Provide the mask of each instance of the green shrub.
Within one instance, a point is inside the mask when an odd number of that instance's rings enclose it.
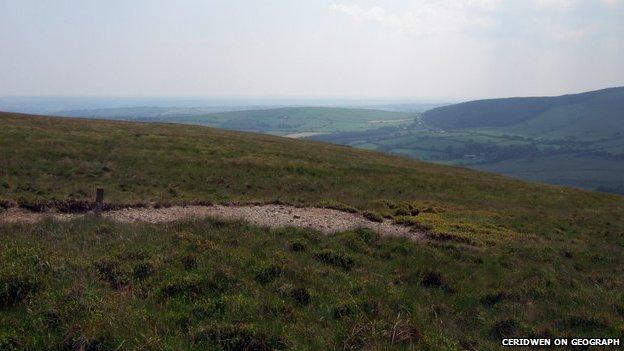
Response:
[[[283,271],[281,267],[277,265],[273,264],[268,266],[260,268],[255,275],[255,279],[258,283],[262,284],[266,284],[274,280],[278,277],[282,275]]]
[[[438,241],[446,241],[459,243],[463,244],[476,246],[478,244],[469,238],[463,236],[447,233],[440,233],[432,232],[428,231],[427,234],[427,238]],[[430,227],[424,226],[417,224],[422,228],[426,228],[427,231]]]
[[[19,340],[19,339],[15,333],[5,333],[0,330],[0,350],[7,351],[12,351],[23,350],[25,349]]]
[[[505,338],[515,337],[519,335],[519,326],[517,321],[512,318],[501,320],[493,324],[490,330],[490,337],[494,340],[499,340]]]
[[[186,276],[177,278],[161,287],[160,291],[161,296],[165,298],[171,298],[183,296],[192,298],[207,293],[209,286],[206,280],[194,275],[192,276]]]
[[[573,315],[564,320],[563,324],[570,327],[574,329],[574,330],[587,332],[594,331],[600,331],[609,328],[609,323],[599,318],[595,317],[580,315]]]
[[[493,306],[496,304],[509,299],[513,297],[508,293],[503,291],[496,291],[498,292],[494,292],[483,295],[480,299],[480,301],[483,305],[488,306]]]
[[[298,304],[302,306],[307,306],[311,301],[311,297],[307,289],[303,288],[295,288],[291,290],[290,295],[293,300]]]
[[[2,251],[2,245],[0,245],[0,307],[9,307],[22,301],[28,296],[38,291],[41,287],[41,283],[45,280],[45,276],[49,271],[49,267],[47,263],[41,259],[42,256],[39,251],[32,248],[21,248]]]
[[[407,202],[396,205],[394,204],[389,207],[394,209],[394,215],[397,216],[417,216],[420,212],[420,210],[412,204]]]
[[[101,351],[108,350],[114,350],[119,348],[119,345],[115,343],[113,338],[110,334],[106,333],[94,336],[85,335],[80,330],[70,331],[70,334],[66,336],[63,342],[63,349],[70,350]]]
[[[367,211],[363,213],[363,216],[367,219],[374,222],[383,222],[383,217],[375,212]]]
[[[331,200],[327,200],[329,201],[324,201],[320,202],[318,206],[324,208],[333,209],[346,212],[353,213],[357,213],[358,211],[357,209],[349,205],[339,202]]]
[[[342,304],[337,306],[332,309],[332,314],[334,319],[338,320],[356,313],[356,307],[350,304]]]
[[[153,274],[154,270],[153,266],[149,263],[148,262],[144,262],[136,265],[133,272],[133,276],[137,279],[139,280],[143,280],[147,278]]]
[[[409,226],[421,231],[428,231],[432,229],[432,227],[424,224],[418,221],[415,217],[411,216],[398,216],[400,217],[395,217],[394,222],[396,224],[402,225]]]
[[[301,241],[295,240],[289,243],[289,247],[290,251],[295,252],[302,252],[306,251],[307,248],[305,243]]]
[[[225,272],[218,271],[210,277],[201,276],[196,274],[179,277],[163,285],[160,289],[160,294],[163,298],[186,297],[193,298],[204,295],[217,296],[224,293],[234,286],[236,282],[235,279]]]
[[[398,320],[393,327],[391,339],[392,343],[406,346],[415,344],[421,341],[423,337],[419,329],[415,327],[408,321],[402,320]]]
[[[442,290],[446,292],[454,292],[454,290],[447,282],[439,271],[430,270],[430,271],[425,272],[420,282],[423,286],[433,288],[437,288]]]
[[[320,261],[327,264],[348,270],[349,270],[353,267],[355,263],[352,257],[346,254],[342,253],[337,253],[330,249],[327,249],[316,252],[314,255],[315,258]]]
[[[371,244],[375,242],[380,238],[380,234],[377,232],[373,230],[366,228],[360,228],[355,231],[355,233],[360,240],[367,244]]]
[[[214,295],[219,295],[224,293],[237,285],[238,281],[237,278],[222,270],[219,270],[213,274],[209,280],[208,283],[209,292]]]
[[[8,209],[16,206],[15,202],[8,200],[0,200],[0,210]]]
[[[197,260],[195,256],[191,254],[186,254],[181,258],[181,262],[184,269],[188,271],[197,268]]]
[[[119,289],[128,284],[129,280],[128,273],[124,271],[119,262],[114,260],[108,259],[104,259],[99,262],[95,264],[96,268],[100,274],[102,279],[109,283],[110,287],[114,289]]]
[[[25,299],[29,295],[37,291],[39,287],[39,284],[35,277],[14,273],[12,274],[0,276],[0,307],[6,307],[11,306]]]

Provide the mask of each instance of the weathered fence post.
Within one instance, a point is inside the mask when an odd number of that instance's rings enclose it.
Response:
[[[96,197],[95,202],[96,200],[95,215],[99,217],[103,209],[104,189],[102,188],[97,188],[96,191]]]

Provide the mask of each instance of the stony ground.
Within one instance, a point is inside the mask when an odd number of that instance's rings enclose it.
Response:
[[[214,205],[212,206],[176,206],[165,208],[130,208],[102,213],[102,217],[123,223],[140,222],[157,223],[170,222],[194,218],[203,218],[207,217],[231,220],[243,220],[255,225],[272,228],[291,227],[308,228],[330,234],[361,228],[369,228],[383,235],[394,236],[403,236],[415,239],[421,238],[423,234],[414,231],[409,227],[395,224],[386,219],[382,222],[375,222],[357,214],[332,209],[311,207],[297,207],[281,205],[253,205],[231,206]],[[23,209],[13,208],[0,213],[0,223],[34,223],[49,217],[59,220],[69,220],[86,215],[48,212],[44,213],[31,212]]]

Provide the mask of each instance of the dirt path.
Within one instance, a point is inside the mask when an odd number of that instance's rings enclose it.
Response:
[[[383,235],[408,237],[414,239],[419,239],[423,237],[422,233],[412,231],[410,227],[394,224],[387,219],[380,223],[369,220],[360,215],[331,209],[311,207],[304,208],[281,205],[253,205],[231,206],[215,205],[211,206],[176,206],[165,208],[132,208],[103,212],[101,217],[124,223],[140,222],[157,223],[171,222],[191,218],[218,218],[232,220],[243,220],[255,225],[272,228],[287,227],[294,227],[314,229],[326,233],[335,233],[364,227],[371,229]],[[80,217],[86,214],[40,213],[27,211],[22,209],[13,208],[0,213],[0,223],[35,223],[49,217],[59,220],[69,220]]]

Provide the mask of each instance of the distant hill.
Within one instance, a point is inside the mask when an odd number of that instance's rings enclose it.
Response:
[[[499,128],[515,134],[566,136],[601,135],[610,135],[624,132],[624,87],[617,87],[577,94],[573,94],[554,97],[526,97],[480,100],[462,103],[436,108],[425,112],[423,116],[425,123],[443,129],[452,130],[482,128]]]
[[[148,106],[136,106],[134,107],[118,107],[106,108],[84,109],[67,110],[55,111],[53,114],[58,116],[71,117],[102,118],[107,119],[136,120],[152,118],[156,118],[160,119],[167,118],[176,118],[207,114],[212,113],[258,108],[258,106],[250,106],[230,107],[226,106],[220,107],[170,107]]]

